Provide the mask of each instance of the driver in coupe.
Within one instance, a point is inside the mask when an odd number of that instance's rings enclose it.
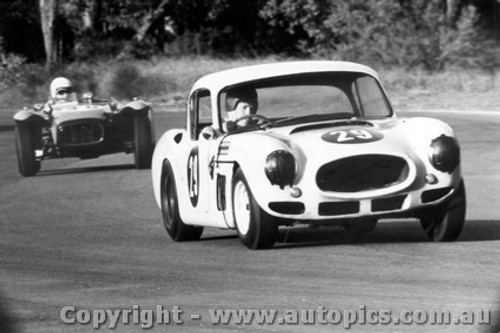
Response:
[[[257,93],[255,89],[243,87],[244,88],[238,88],[232,89],[227,93],[225,102],[226,106],[226,112],[228,117],[226,120],[227,131],[235,130],[230,127],[227,122],[230,121],[238,127],[244,127],[248,125],[250,119],[244,119],[236,121],[242,117],[256,114],[258,106],[258,102]]]

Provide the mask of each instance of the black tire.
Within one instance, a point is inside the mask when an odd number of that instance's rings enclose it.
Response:
[[[368,233],[374,231],[379,221],[375,218],[367,218],[365,219],[357,220],[350,223],[345,226],[345,229],[352,232],[359,233]]]
[[[430,239],[435,242],[454,241],[459,237],[465,223],[466,207],[466,194],[464,184],[462,180],[454,195],[446,204],[437,206],[432,210],[423,215],[420,219],[421,224],[425,232]]]
[[[166,160],[164,163],[162,176],[161,193],[162,215],[165,228],[170,237],[175,241],[192,241],[200,239],[203,231],[203,227],[193,226],[184,224],[179,214],[178,202],[175,178],[170,163]]]
[[[134,118],[134,157],[136,169],[146,169],[151,167],[151,163],[153,148],[152,139],[151,124],[148,117],[140,116]]]
[[[278,226],[274,218],[263,211],[255,200],[241,169],[238,169],[233,177],[232,188],[232,209],[233,217],[240,240],[250,249],[262,249],[271,248],[274,244],[276,240],[278,232]]]
[[[40,162],[36,161],[34,148],[33,143],[32,134],[29,127],[23,124],[18,124],[15,129],[15,138],[18,167],[19,171],[22,176],[27,177],[34,176],[40,169]]]

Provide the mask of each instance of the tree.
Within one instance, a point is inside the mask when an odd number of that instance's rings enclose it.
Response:
[[[44,42],[45,51],[46,55],[46,66],[49,67],[56,62],[56,54],[54,46],[54,27],[55,19],[57,12],[58,4],[58,0],[39,0],[40,12],[41,23]]]

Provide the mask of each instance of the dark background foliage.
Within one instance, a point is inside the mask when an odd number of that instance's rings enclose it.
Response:
[[[55,22],[55,36],[60,61],[89,60],[98,57],[120,57],[149,58],[156,54],[176,55],[185,54],[228,56],[257,56],[273,54],[335,58],[397,66],[439,69],[449,65],[476,67],[493,67],[499,65],[500,3],[495,0],[412,0],[387,1],[380,0],[224,0],[59,0]],[[0,2],[0,35],[3,39],[4,52],[21,55],[29,62],[43,61],[45,56],[40,21],[39,0],[12,0]],[[133,39],[149,21],[146,35]],[[152,18],[154,11],[160,9],[162,13]]]
[[[500,2],[495,0],[245,0],[49,0],[57,5],[54,23],[54,42],[57,62],[90,61],[102,58],[117,58],[148,59],[157,55],[175,56],[182,55],[240,56],[253,57],[275,54],[286,56],[350,60],[379,65],[434,70],[455,66],[490,70],[500,65]],[[41,25],[40,0],[11,0],[0,2],[0,29],[2,61],[5,68],[16,66],[21,62],[43,62],[46,58]]]

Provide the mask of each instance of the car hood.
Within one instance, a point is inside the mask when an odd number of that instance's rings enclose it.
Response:
[[[69,103],[58,105],[53,105],[52,108],[53,125],[58,125],[65,122],[70,121],[81,119],[103,119],[105,114],[109,112],[109,106],[101,104],[91,104]]]
[[[411,140],[407,140],[406,127],[406,121],[402,119],[390,118],[391,119],[363,120],[354,119],[304,124],[274,128],[262,133],[299,147],[309,159],[313,157],[317,161],[330,160],[348,155],[369,154],[390,154],[402,156],[410,150]]]
[[[359,164],[373,165],[382,172],[393,172],[385,166],[393,167],[397,175],[406,174],[405,179],[391,185],[364,191],[356,190],[351,193],[342,190],[342,197],[356,198],[395,193],[404,189],[413,184],[417,174],[424,174],[427,160],[422,158],[429,155],[430,143],[437,133],[444,131],[439,124],[425,119],[409,119],[387,118],[373,120],[351,119],[310,123],[277,127],[228,135],[219,146],[218,155],[221,160],[235,160],[246,174],[252,174],[255,183],[265,184],[269,183],[262,171],[273,151],[288,151],[295,157],[297,171],[296,184],[315,183],[319,170],[334,163],[343,170],[352,167],[358,172],[370,171]],[[406,162],[404,167],[401,160]]]

